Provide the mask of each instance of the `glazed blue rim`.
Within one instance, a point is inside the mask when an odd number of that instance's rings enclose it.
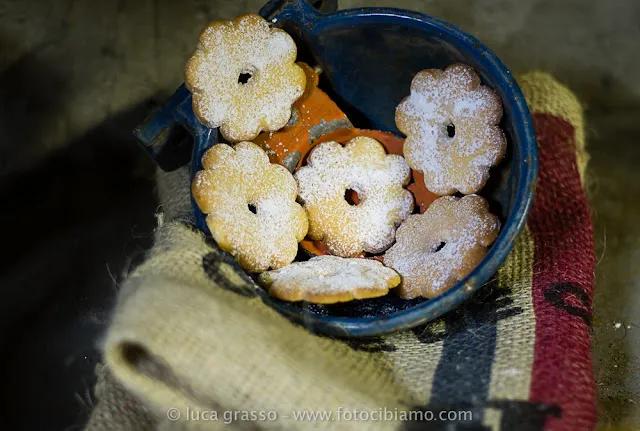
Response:
[[[421,13],[393,8],[362,8],[343,10],[328,14],[320,14],[310,5],[302,0],[287,5],[273,16],[279,19],[286,18],[298,22],[310,32],[317,32],[337,24],[357,19],[373,23],[380,22],[389,23],[389,18],[404,26],[431,27],[432,32],[445,39],[455,40],[455,45],[463,47],[478,64],[482,64],[485,70],[493,79],[493,86],[499,89],[503,103],[511,106],[512,141],[519,141],[520,159],[511,161],[519,165],[519,173],[511,211],[496,240],[482,260],[472,272],[450,289],[436,297],[404,310],[397,311],[385,317],[339,317],[313,314],[272,297],[261,288],[256,289],[263,300],[284,315],[315,331],[338,337],[371,337],[406,329],[431,321],[456,308],[492,278],[509,254],[519,233],[522,229],[533,200],[538,167],[537,146],[532,120],[525,98],[511,73],[495,54],[475,38],[448,23]],[[195,133],[191,176],[201,169],[201,158],[205,151],[217,141],[217,131],[209,129],[204,133]],[[205,233],[209,233],[204,216],[192,198],[196,226]],[[270,7],[267,3],[261,13]]]

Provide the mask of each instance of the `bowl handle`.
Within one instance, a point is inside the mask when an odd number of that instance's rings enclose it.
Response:
[[[217,141],[217,129],[210,129],[199,122],[194,115],[192,108],[192,99],[191,94],[183,84],[175,92],[162,106],[151,113],[144,122],[135,128],[133,133],[144,149],[163,171],[172,171],[188,163],[191,159],[193,150],[208,147]]]
[[[336,12],[338,8],[338,0],[270,0],[260,9],[259,14],[265,19],[270,20],[285,10],[292,11],[298,11],[298,13],[303,14],[306,12],[326,14]]]

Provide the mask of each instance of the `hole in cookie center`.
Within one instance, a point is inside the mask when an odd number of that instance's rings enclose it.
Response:
[[[256,205],[250,204],[248,204],[248,208],[251,213],[256,214],[257,214],[257,210],[255,206]]]
[[[246,72],[246,71],[240,73],[238,79],[238,83],[243,84],[247,84],[252,77],[254,75],[250,72]]]
[[[360,200],[358,194],[355,190],[351,189],[346,189],[345,191],[344,198],[347,203],[352,206],[355,206],[359,204]]]
[[[445,242],[441,242],[434,248],[433,248],[432,252],[435,253],[443,249],[446,244]]]
[[[452,138],[454,137],[456,132],[454,124],[450,122],[446,127],[447,136],[450,138]]]

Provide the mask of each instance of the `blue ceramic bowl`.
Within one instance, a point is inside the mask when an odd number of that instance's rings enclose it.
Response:
[[[428,68],[443,68],[450,64],[459,62],[471,65],[481,77],[483,83],[494,89],[502,99],[504,114],[501,125],[507,137],[508,148],[505,160],[492,170],[490,181],[480,194],[489,200],[493,212],[501,218],[503,225],[501,232],[483,260],[471,273],[448,291],[433,299],[402,300],[392,293],[384,297],[332,305],[320,305],[284,302],[271,297],[261,289],[256,289],[265,302],[286,316],[316,331],[332,335],[357,337],[372,336],[412,327],[434,319],[457,307],[491,278],[505,259],[523,225],[533,197],[537,166],[536,143],[531,119],[524,97],[510,72],[497,57],[476,39],[449,24],[420,13],[388,8],[369,8],[335,11],[335,1],[313,2],[322,12],[304,0],[271,0],[260,10],[261,15],[286,31],[296,40],[300,60],[319,65],[323,71],[320,86],[330,94],[357,127],[383,130],[399,133],[394,124],[395,107],[408,93],[411,79],[418,71]],[[179,124],[193,135],[192,174],[199,170],[202,154],[218,140],[217,131],[203,126],[193,116],[190,93],[182,86],[165,106],[135,132],[160,166],[168,170],[185,162],[176,155],[185,141],[174,125]],[[194,204],[195,223],[203,232],[208,232],[203,215]]]

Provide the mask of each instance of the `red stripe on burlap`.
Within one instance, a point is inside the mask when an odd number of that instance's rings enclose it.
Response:
[[[593,430],[596,421],[595,404],[595,388],[592,371],[590,341],[590,325],[594,272],[593,231],[586,196],[582,188],[576,162],[574,127],[564,119],[546,114],[533,114],[539,149],[539,175],[535,199],[528,222],[534,238],[533,304],[536,321],[536,332],[530,401],[556,405],[562,409],[559,418],[549,417],[544,429],[555,430]]]

